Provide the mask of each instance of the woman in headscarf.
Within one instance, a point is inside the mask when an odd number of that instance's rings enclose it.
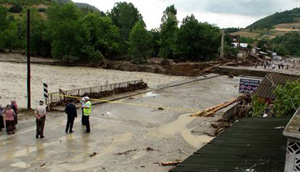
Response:
[[[18,112],[18,107],[16,101],[11,101],[11,107],[14,111],[15,112],[14,121],[15,121],[15,125],[18,124],[18,120],[17,116]]]
[[[3,114],[3,110],[4,110],[2,106],[0,104],[0,132],[4,127],[4,123]]]
[[[5,109],[4,112],[4,117],[6,125],[6,130],[7,134],[14,134],[15,124],[14,118],[14,114],[15,112],[11,109],[11,105],[8,104]]]

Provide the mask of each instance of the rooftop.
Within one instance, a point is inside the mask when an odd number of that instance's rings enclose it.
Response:
[[[246,171],[253,172],[259,171],[270,172],[280,172],[284,171],[285,157],[287,138],[283,136],[282,132],[289,120],[289,118],[245,118],[235,123],[232,128],[231,127],[212,141],[189,157],[175,168],[169,171],[172,172],[217,172],[215,171],[224,172],[242,172]]]
[[[286,127],[283,133],[285,136],[292,137],[300,139],[300,130],[299,132],[300,126],[300,107],[295,113],[294,115]]]
[[[257,96],[270,99],[275,99],[276,97],[276,95],[274,93],[274,91],[278,85],[285,85],[286,82],[289,81],[299,80],[300,76],[287,74],[279,73],[268,73],[260,84],[255,93]]]

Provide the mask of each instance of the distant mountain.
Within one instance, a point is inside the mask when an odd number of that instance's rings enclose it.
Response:
[[[54,2],[63,3],[61,4],[65,3],[72,2],[72,0],[51,0]]]
[[[265,28],[269,29],[279,24],[292,23],[300,23],[300,8],[295,8],[292,10],[290,10],[282,12],[278,12],[272,15],[266,17],[260,20],[259,20],[252,24],[247,27],[247,29],[261,29]]]
[[[99,11],[96,7],[86,3],[75,3],[79,8],[84,9],[88,9],[94,11]],[[54,1],[62,4],[67,3],[74,2],[71,0],[52,0]]]

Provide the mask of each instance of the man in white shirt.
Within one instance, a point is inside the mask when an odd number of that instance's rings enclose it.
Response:
[[[44,128],[46,117],[46,107],[42,105],[45,103],[41,100],[40,99],[39,104],[35,109],[36,123],[37,128],[36,129],[36,137],[37,139],[40,135],[40,138],[44,138],[44,133],[43,135],[44,129]]]

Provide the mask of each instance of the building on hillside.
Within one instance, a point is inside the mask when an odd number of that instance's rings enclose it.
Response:
[[[238,49],[237,59],[240,60],[244,62],[246,61],[246,58],[248,58],[250,51],[249,47],[248,49],[249,44],[247,43],[240,43],[234,42],[230,45],[233,45],[231,46]]]
[[[259,51],[258,54],[259,57],[263,59],[269,59],[268,56],[269,58],[268,53],[261,51]]]

